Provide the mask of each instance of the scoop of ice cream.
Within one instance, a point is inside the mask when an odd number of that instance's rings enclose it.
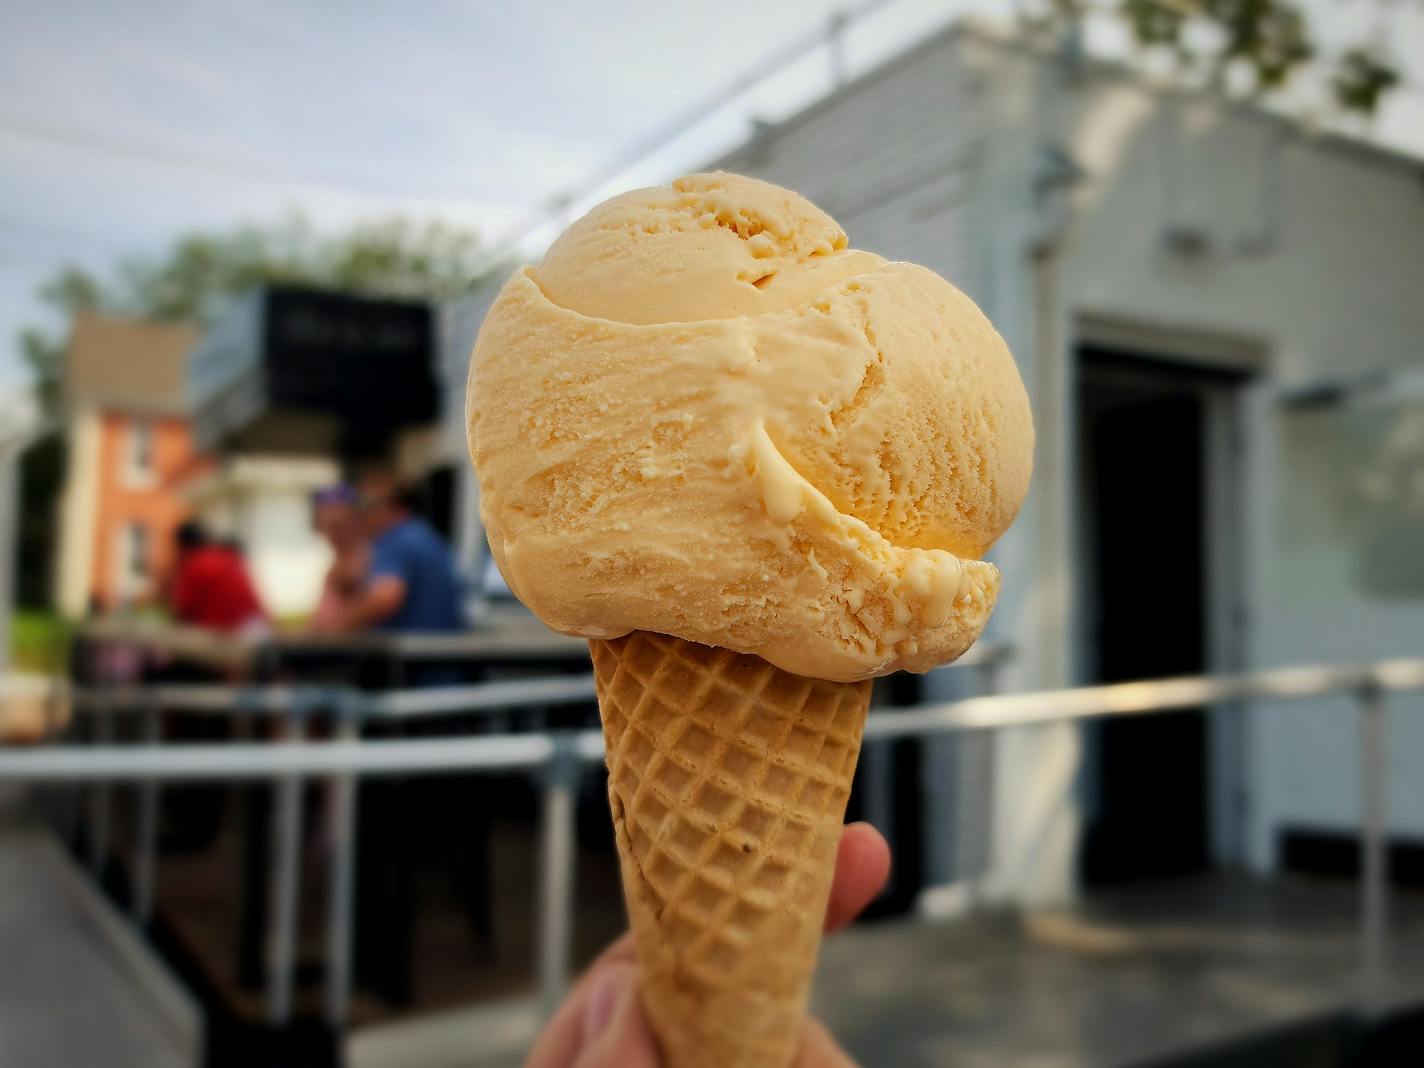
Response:
[[[834,220],[799,195],[770,184],[725,174],[689,176],[664,187],[637,190],[609,199],[573,225],[550,247],[534,274],[538,285],[552,303],[583,315],[633,324],[653,324],[762,315],[804,303],[843,279],[875,269],[884,262],[878,255],[847,249],[847,238]]]
[[[803,198],[767,183],[713,173],[615,197],[572,225],[537,266],[516,272],[490,309],[476,345],[469,388],[470,444],[481,485],[481,512],[494,557],[514,593],[554,630],[604,639],[643,629],[759,655],[794,674],[847,681],[904,669],[923,671],[959,656],[981,633],[998,592],[998,569],[979,558],[1012,521],[1027,491],[1034,439],[1027,399],[1010,353],[973,302],[930,270],[852,250],[835,222]]]

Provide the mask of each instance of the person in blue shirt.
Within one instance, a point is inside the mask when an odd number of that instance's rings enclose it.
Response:
[[[383,467],[367,469],[356,482],[358,507],[371,544],[370,568],[365,590],[348,605],[338,628],[349,633],[373,630],[388,632],[446,632],[464,629],[460,580],[449,548],[429,524],[412,513],[407,496],[393,473]]]
[[[346,632],[423,633],[462,630],[461,585],[450,550],[429,523],[413,514],[408,497],[394,474],[387,468],[373,467],[361,472],[356,482],[356,507],[370,545],[370,564],[364,587],[343,608],[337,630]],[[363,947],[356,964],[366,981],[397,1002],[410,998],[416,859],[410,828],[449,787],[394,779],[363,784],[358,799],[363,840],[358,855],[358,945]],[[401,666],[402,686],[421,688],[459,683],[459,671],[447,665]],[[375,721],[366,728],[377,736],[404,736],[411,724]],[[428,725],[419,725],[414,733],[427,733]]]

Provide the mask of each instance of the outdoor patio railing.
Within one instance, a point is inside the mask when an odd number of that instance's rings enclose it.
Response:
[[[351,983],[354,868],[357,839],[355,792],[358,777],[520,769],[543,774],[539,911],[539,991],[546,1007],[555,1003],[568,984],[573,912],[576,789],[583,767],[603,759],[603,738],[595,729],[411,740],[359,740],[363,720],[531,709],[588,701],[594,696],[591,676],[576,676],[379,693],[340,687],[127,686],[77,690],[74,703],[104,725],[120,710],[141,715],[148,744],[60,745],[0,752],[0,782],[92,783],[90,858],[102,858],[106,845],[108,787],[129,782],[140,790],[132,879],[134,920],[146,926],[153,906],[159,787],[165,781],[272,781],[276,790],[266,1004],[269,1022],[281,1026],[291,1015],[303,780],[327,777],[337,793],[328,891],[326,1017],[334,1029],[345,1027]],[[1402,659],[1355,666],[1292,667],[1230,676],[1178,678],[1043,692],[994,695],[870,714],[866,740],[937,736],[952,732],[1005,730],[1117,716],[1151,714],[1245,700],[1295,700],[1352,694],[1356,702],[1360,742],[1362,870],[1359,927],[1363,1000],[1368,1004],[1381,994],[1386,968],[1388,910],[1385,829],[1386,700],[1390,694],[1424,690],[1424,659]],[[284,727],[277,742],[188,745],[156,745],[158,713],[166,708],[279,717]],[[335,741],[304,741],[301,736],[306,717],[319,711],[334,718]]]

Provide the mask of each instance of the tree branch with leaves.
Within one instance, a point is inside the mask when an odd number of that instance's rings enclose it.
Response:
[[[77,266],[66,266],[40,288],[39,298],[66,321],[87,312],[158,321],[208,321],[228,298],[268,283],[304,285],[381,298],[443,301],[469,291],[491,272],[475,231],[445,223],[395,218],[365,223],[336,235],[322,235],[298,212],[271,226],[246,225],[224,232],[183,234],[161,256],[126,260],[104,277]],[[40,398],[51,411],[55,401],[65,339],[32,326],[20,333],[21,354],[33,374]]]
[[[1328,85],[1334,104],[1345,114],[1373,116],[1387,93],[1402,83],[1400,68],[1378,47],[1359,43],[1334,56],[1326,56],[1314,38],[1305,10],[1287,0],[1044,0],[1025,11],[1025,22],[1031,27],[1059,33],[1094,15],[1114,15],[1125,21],[1138,48],[1164,50],[1174,57],[1181,73],[1203,73],[1206,85],[1223,90],[1234,71],[1244,83],[1247,96],[1266,96],[1285,87],[1293,75],[1312,63],[1329,65]]]

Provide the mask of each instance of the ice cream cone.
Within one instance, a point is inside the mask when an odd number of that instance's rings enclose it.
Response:
[[[491,305],[473,351],[468,396],[469,437],[491,556],[513,593],[554,631],[591,638],[606,738],[610,796],[645,1005],[671,1068],[788,1068],[793,1063],[873,677],[930,670],[959,656],[982,634],[999,589],[999,570],[982,558],[1011,523],[1027,493],[1035,444],[1027,395],[1007,345],[969,298],[933,271],[853,248],[838,222],[800,195],[752,178],[712,172],[610,198],[570,226],[537,263],[517,270]]]
[[[795,676],[757,657],[639,630],[623,638],[590,642],[605,733],[611,805],[644,1002],[669,1068],[789,1068],[795,1056],[869,699],[871,682],[838,683]]]

